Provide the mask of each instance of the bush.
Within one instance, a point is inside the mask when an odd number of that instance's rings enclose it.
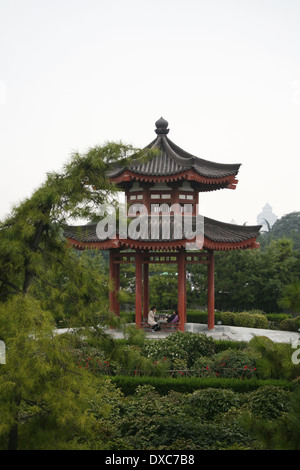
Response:
[[[262,310],[256,309],[252,309],[248,311],[248,313],[253,315],[254,314],[265,315],[265,312]]]
[[[295,323],[297,332],[300,328],[300,316],[298,316],[294,318]]]
[[[199,357],[194,363],[193,368],[193,372],[199,377],[216,377],[216,372],[214,367],[215,363],[214,359],[207,357]]]
[[[266,314],[266,316],[269,322],[271,322],[275,325],[273,326],[279,327],[281,322],[282,321],[288,318],[291,318],[291,315],[287,314],[269,313],[271,314]]]
[[[164,359],[170,362],[170,367],[176,367],[176,361],[178,364],[178,360],[186,361],[186,367],[190,368],[196,359],[201,356],[208,356],[214,354],[215,350],[215,343],[213,339],[204,334],[198,334],[187,332],[176,332],[159,341],[155,341],[146,342],[142,350],[143,355],[149,358],[156,359]]]
[[[243,393],[249,392],[260,388],[267,385],[272,385],[287,390],[293,390],[295,385],[291,381],[285,380],[267,379],[269,380],[261,380],[253,378],[247,380],[243,380],[235,378],[222,378],[218,379],[214,378],[197,378],[199,377],[182,378],[138,376],[133,377],[129,376],[116,375],[109,377],[112,383],[116,384],[117,387],[121,389],[125,396],[132,395],[136,390],[138,386],[145,385],[152,385],[160,395],[165,395],[172,391],[180,393],[192,393],[197,390],[211,388],[231,389],[236,392]]]
[[[300,316],[298,316],[294,318],[289,318],[285,319],[280,322],[280,329],[287,331],[293,331],[297,332],[300,327]]]
[[[239,350],[243,350],[248,346],[248,342],[244,341],[236,341],[226,340],[218,341],[219,340],[215,341],[215,349],[216,353],[218,353],[222,351],[225,351],[229,349]]]
[[[268,320],[265,315],[254,313],[256,314],[252,314],[252,317],[255,318],[255,324],[254,326],[255,328],[266,329],[268,328],[268,324],[269,324]]]
[[[241,313],[236,313],[234,317],[234,325],[236,326],[254,328],[255,326],[255,321],[256,323],[255,316],[250,314],[247,312],[239,312]]]
[[[231,390],[227,389],[219,389],[209,388],[205,390],[198,390],[188,397],[188,402],[196,412],[200,415],[202,419],[213,419],[221,413],[224,413],[228,411],[233,407],[238,407],[240,403],[240,400],[237,394]]]
[[[228,325],[234,325],[234,318],[235,314],[233,312],[229,312],[228,311],[224,312],[221,312],[221,320],[223,324]]]
[[[275,419],[279,417],[282,412],[287,412],[290,399],[290,392],[271,385],[260,388],[247,394],[247,404],[254,416],[259,417],[266,419]]]
[[[199,358],[194,364],[193,370],[201,377],[236,378],[250,378],[256,375],[256,367],[255,361],[256,357],[255,354],[244,351],[232,349],[229,349],[214,355],[213,358]]]
[[[208,312],[199,310],[193,309],[188,309],[187,312],[187,322],[191,323],[195,323],[206,324],[207,322],[207,313]]]
[[[289,318],[280,322],[280,329],[284,331],[297,331],[296,326],[294,320],[295,319]]]

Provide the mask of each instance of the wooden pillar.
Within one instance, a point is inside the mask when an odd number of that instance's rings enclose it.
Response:
[[[186,312],[186,267],[185,250],[180,250],[178,253],[178,304],[179,326],[179,330],[183,331],[185,330]]]
[[[214,312],[215,308],[214,303],[215,303],[214,296],[214,252],[212,251],[209,255],[208,274],[207,272],[208,282],[208,294],[207,298],[208,320],[208,329],[210,330],[214,329]]]
[[[115,286],[115,272],[114,257],[114,253],[111,249],[109,252],[109,280],[111,285],[109,289],[109,309],[111,312],[115,312],[115,292],[114,294]]]
[[[149,310],[149,264],[144,262],[143,267],[143,316],[145,320],[148,316]]]
[[[135,265],[135,318],[135,322],[137,326],[140,326],[142,321],[142,256],[141,252],[137,251],[136,250]]]
[[[184,322],[186,325],[187,321],[187,287],[187,280],[186,273],[187,275],[186,266],[186,253],[184,253],[185,270],[184,275],[184,290],[185,294],[184,311]]]
[[[117,295],[119,291],[120,287],[120,265],[119,263],[115,263],[114,265],[115,275],[115,286],[114,293],[115,311],[114,309],[115,314],[119,316],[120,314],[120,306],[119,302],[117,298]]]

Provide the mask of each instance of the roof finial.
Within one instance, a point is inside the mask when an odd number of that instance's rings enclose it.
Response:
[[[168,124],[168,123],[162,116],[160,119],[156,121],[155,126],[156,124],[156,128],[155,132],[158,134],[168,134],[169,130],[168,128],[167,130]]]

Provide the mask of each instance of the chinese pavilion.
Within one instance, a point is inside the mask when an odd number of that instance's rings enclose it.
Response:
[[[119,316],[120,308],[117,295],[120,287],[120,265],[124,263],[135,263],[135,322],[138,327],[147,318],[149,309],[149,263],[178,263],[178,303],[179,329],[184,332],[186,320],[186,271],[188,263],[201,263],[207,265],[207,291],[208,329],[214,329],[214,251],[220,251],[253,248],[260,246],[256,241],[261,225],[253,226],[242,226],[225,223],[210,218],[199,216],[197,212],[199,198],[202,192],[224,189],[235,189],[240,164],[225,164],[208,161],[190,154],[179,147],[168,138],[168,122],[161,117],[155,124],[157,137],[144,149],[156,149],[155,156],[149,160],[137,160],[128,167],[115,167],[107,176],[120,190],[125,192],[126,209],[128,218],[134,220],[140,219],[140,236],[132,236],[128,233],[122,237],[117,228],[113,237],[99,238],[97,234],[97,224],[90,224],[83,226],[68,226],[64,233],[69,243],[77,249],[92,249],[109,250],[109,272],[112,288],[109,295],[110,310]],[[192,235],[188,236],[181,230],[176,230],[184,218],[191,221]],[[201,243],[195,243],[194,249],[190,249],[191,241],[196,241],[199,234]],[[165,220],[169,224],[164,237],[163,232]],[[200,217],[202,223],[196,225]]]

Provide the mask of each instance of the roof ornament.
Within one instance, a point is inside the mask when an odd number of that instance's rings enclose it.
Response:
[[[155,131],[158,135],[161,134],[168,134],[169,132],[168,126],[168,122],[162,117],[160,119],[155,122],[156,127]]]

